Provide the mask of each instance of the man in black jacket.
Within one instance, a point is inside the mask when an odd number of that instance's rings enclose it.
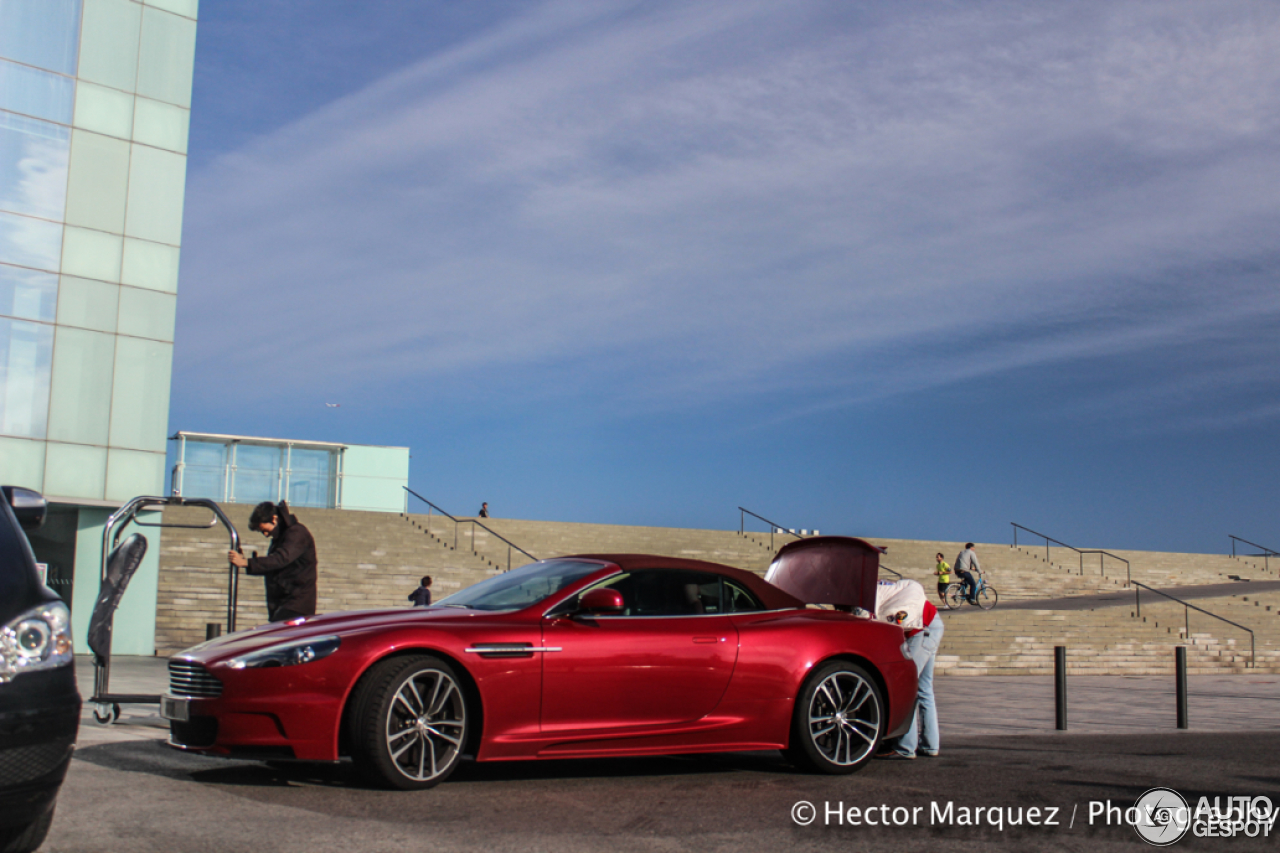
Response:
[[[269,621],[278,622],[315,614],[317,593],[317,555],[313,537],[289,510],[286,502],[282,501],[277,505],[265,500],[256,506],[250,518],[249,528],[260,532],[271,540],[267,555],[246,558],[238,552],[229,552],[229,559],[236,566],[247,569],[247,574],[264,576]]]

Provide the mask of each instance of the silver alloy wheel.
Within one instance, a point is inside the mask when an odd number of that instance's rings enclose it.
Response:
[[[836,765],[849,766],[862,761],[876,747],[882,723],[880,704],[874,687],[859,673],[841,669],[826,677],[813,692],[808,714],[808,729],[811,742],[824,758]]]
[[[389,706],[385,728],[386,748],[392,763],[402,775],[416,782],[426,782],[451,769],[456,761],[465,737],[465,703],[459,686],[450,674],[434,668],[417,671],[401,685]]]

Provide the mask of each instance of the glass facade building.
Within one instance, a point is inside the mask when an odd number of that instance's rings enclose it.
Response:
[[[38,489],[57,502],[118,501],[163,488],[170,379],[196,28],[196,0],[0,0],[0,458],[7,481]]]
[[[51,524],[34,542],[55,587],[71,585],[72,575],[97,574],[97,547],[75,548],[75,539],[91,540],[110,507],[137,495],[163,493],[169,397],[198,0],[0,0],[0,469],[2,482],[41,490],[52,503]]]

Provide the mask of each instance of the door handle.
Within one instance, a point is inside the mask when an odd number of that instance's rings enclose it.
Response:
[[[714,636],[694,636],[692,639],[694,644],[716,644],[721,641],[721,638]]]

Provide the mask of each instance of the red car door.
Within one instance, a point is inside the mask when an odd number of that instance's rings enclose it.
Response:
[[[621,615],[551,617],[543,621],[543,646],[554,650],[543,654],[542,729],[546,731],[593,731],[641,726],[661,726],[697,720],[714,710],[728,686],[737,657],[738,636],[729,616],[721,612],[719,576],[708,573],[666,569],[634,572],[611,579],[606,583],[621,592],[627,605]]]

